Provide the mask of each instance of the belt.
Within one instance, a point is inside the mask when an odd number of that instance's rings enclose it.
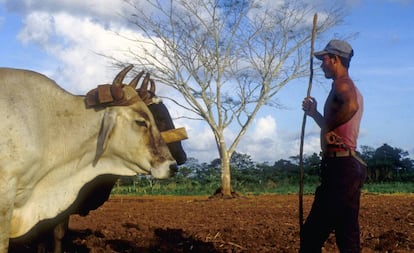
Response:
[[[355,151],[353,150],[348,150],[350,151],[345,151],[329,152],[323,152],[322,155],[324,157],[331,157],[329,158],[338,157],[348,157],[355,156],[357,155]]]
[[[322,155],[323,158],[348,157],[352,157],[356,159],[359,162],[366,167],[367,165],[358,155],[354,150],[347,150],[347,151],[329,152],[323,152]]]

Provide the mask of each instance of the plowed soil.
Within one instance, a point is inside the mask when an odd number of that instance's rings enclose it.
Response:
[[[93,253],[104,252],[166,252],[170,253],[181,252],[297,252],[299,247],[298,196],[294,195],[267,195],[263,196],[245,196],[227,200],[204,197],[176,197],[172,196],[138,197],[113,196],[105,204],[85,217],[71,215],[69,229],[64,247],[65,252],[89,252]],[[364,194],[361,199],[360,221],[361,229],[361,241],[363,252],[414,252],[414,194],[396,195],[376,195]],[[335,244],[335,238],[332,234],[325,244],[323,252],[339,252]],[[314,196],[304,196],[304,213],[306,218]]]

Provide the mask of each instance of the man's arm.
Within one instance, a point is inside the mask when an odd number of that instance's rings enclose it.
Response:
[[[306,114],[314,119],[321,129],[323,129],[325,125],[325,120],[321,113],[320,114],[317,110],[317,101],[312,97],[308,97],[306,98],[305,98],[302,104],[302,107]]]

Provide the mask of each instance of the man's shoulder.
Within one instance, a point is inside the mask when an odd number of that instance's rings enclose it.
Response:
[[[350,84],[354,85],[354,83],[352,79],[350,78],[352,77],[346,76],[342,77],[334,80],[334,82],[332,83],[337,84]]]
[[[333,88],[337,91],[341,91],[352,90],[356,88],[356,87],[353,81],[350,77],[344,77],[342,78],[336,79],[333,83]]]

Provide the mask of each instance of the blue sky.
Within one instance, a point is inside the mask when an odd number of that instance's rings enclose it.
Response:
[[[115,54],[128,43],[108,32],[108,28],[130,33],[128,29],[120,25],[119,18],[113,10],[123,8],[119,1],[83,0],[62,1],[44,0],[33,1],[25,0],[0,0],[0,67],[7,67],[31,69],[47,75],[72,93],[83,94],[97,84],[110,82],[116,71],[96,53]],[[331,37],[357,33],[349,42],[354,47],[355,55],[351,63],[350,74],[365,97],[365,111],[361,127],[359,145],[367,145],[376,148],[385,143],[409,151],[413,158],[414,150],[414,103],[412,97],[414,93],[413,77],[414,69],[414,28],[414,4],[412,0],[350,0],[346,2],[348,16],[343,25],[336,27],[322,38],[317,39],[316,50],[322,49]],[[298,149],[300,129],[303,113],[300,106],[303,98],[306,94],[308,80],[297,80],[282,89],[278,95],[279,101],[287,108],[278,110],[269,107],[262,111],[240,145],[238,151],[252,156],[253,160],[271,162],[298,154]],[[217,158],[216,146],[207,125],[197,122],[177,120],[176,125],[186,127],[190,137],[185,143],[188,155],[207,162]],[[307,124],[307,135],[305,141],[305,153],[319,152],[318,127],[308,117]],[[319,109],[323,106],[331,81],[318,77],[314,82],[312,94],[318,101]],[[183,112],[175,108],[170,108],[173,116],[179,117]],[[319,66],[319,60],[314,60],[315,67]],[[169,91],[161,88],[160,93]]]

